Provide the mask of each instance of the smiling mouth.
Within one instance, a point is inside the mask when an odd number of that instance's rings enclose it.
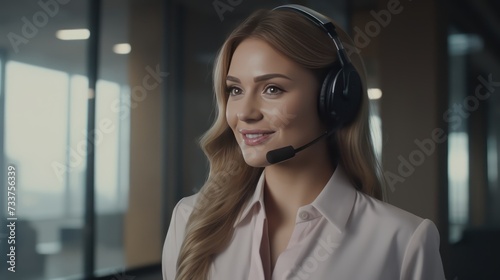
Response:
[[[275,132],[270,132],[268,133],[246,133],[242,134],[245,144],[249,146],[254,146],[262,144],[266,142],[271,138],[274,133]]]

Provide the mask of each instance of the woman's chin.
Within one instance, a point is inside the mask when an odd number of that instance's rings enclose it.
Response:
[[[265,167],[269,165],[270,165],[267,161],[266,159],[254,159],[256,158],[250,159],[244,158],[245,161],[249,166],[257,168],[261,167]]]
[[[243,150],[243,156],[245,161],[249,166],[256,167],[265,167],[269,165],[270,165],[266,158],[266,153],[264,152],[257,152],[254,150]]]

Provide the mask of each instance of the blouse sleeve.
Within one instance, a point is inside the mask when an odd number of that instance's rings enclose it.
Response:
[[[186,206],[182,204],[183,199],[178,202],[176,206],[174,207],[169,227],[164,244],[163,248],[162,257],[162,272],[164,280],[174,280],[176,275],[176,266],[177,260],[182,242],[184,237],[185,228],[187,221],[186,215],[181,215],[183,211],[182,211]]]
[[[441,257],[439,251],[439,233],[434,223],[428,219],[424,219],[413,234],[406,249],[402,264],[401,276],[400,280],[441,280],[445,279]]]

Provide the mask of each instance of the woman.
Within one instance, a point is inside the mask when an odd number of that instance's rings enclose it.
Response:
[[[262,10],[255,12],[231,33],[218,54],[214,71],[214,83],[218,114],[214,123],[201,140],[201,145],[210,162],[209,177],[199,193],[182,199],[175,207],[163,251],[163,278],[168,280],[207,279],[385,279],[444,279],[439,250],[439,234],[433,223],[383,202],[383,184],[373,150],[369,131],[366,86],[360,55],[347,56],[340,41],[353,44],[346,33],[319,14],[302,6],[288,5],[270,11]],[[291,145],[301,151],[284,148]]]

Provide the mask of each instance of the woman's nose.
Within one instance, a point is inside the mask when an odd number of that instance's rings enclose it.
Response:
[[[248,122],[252,122],[257,121],[263,118],[263,114],[262,114],[260,101],[258,99],[251,95],[246,95],[241,101],[240,107],[237,113],[237,116],[240,121]]]

